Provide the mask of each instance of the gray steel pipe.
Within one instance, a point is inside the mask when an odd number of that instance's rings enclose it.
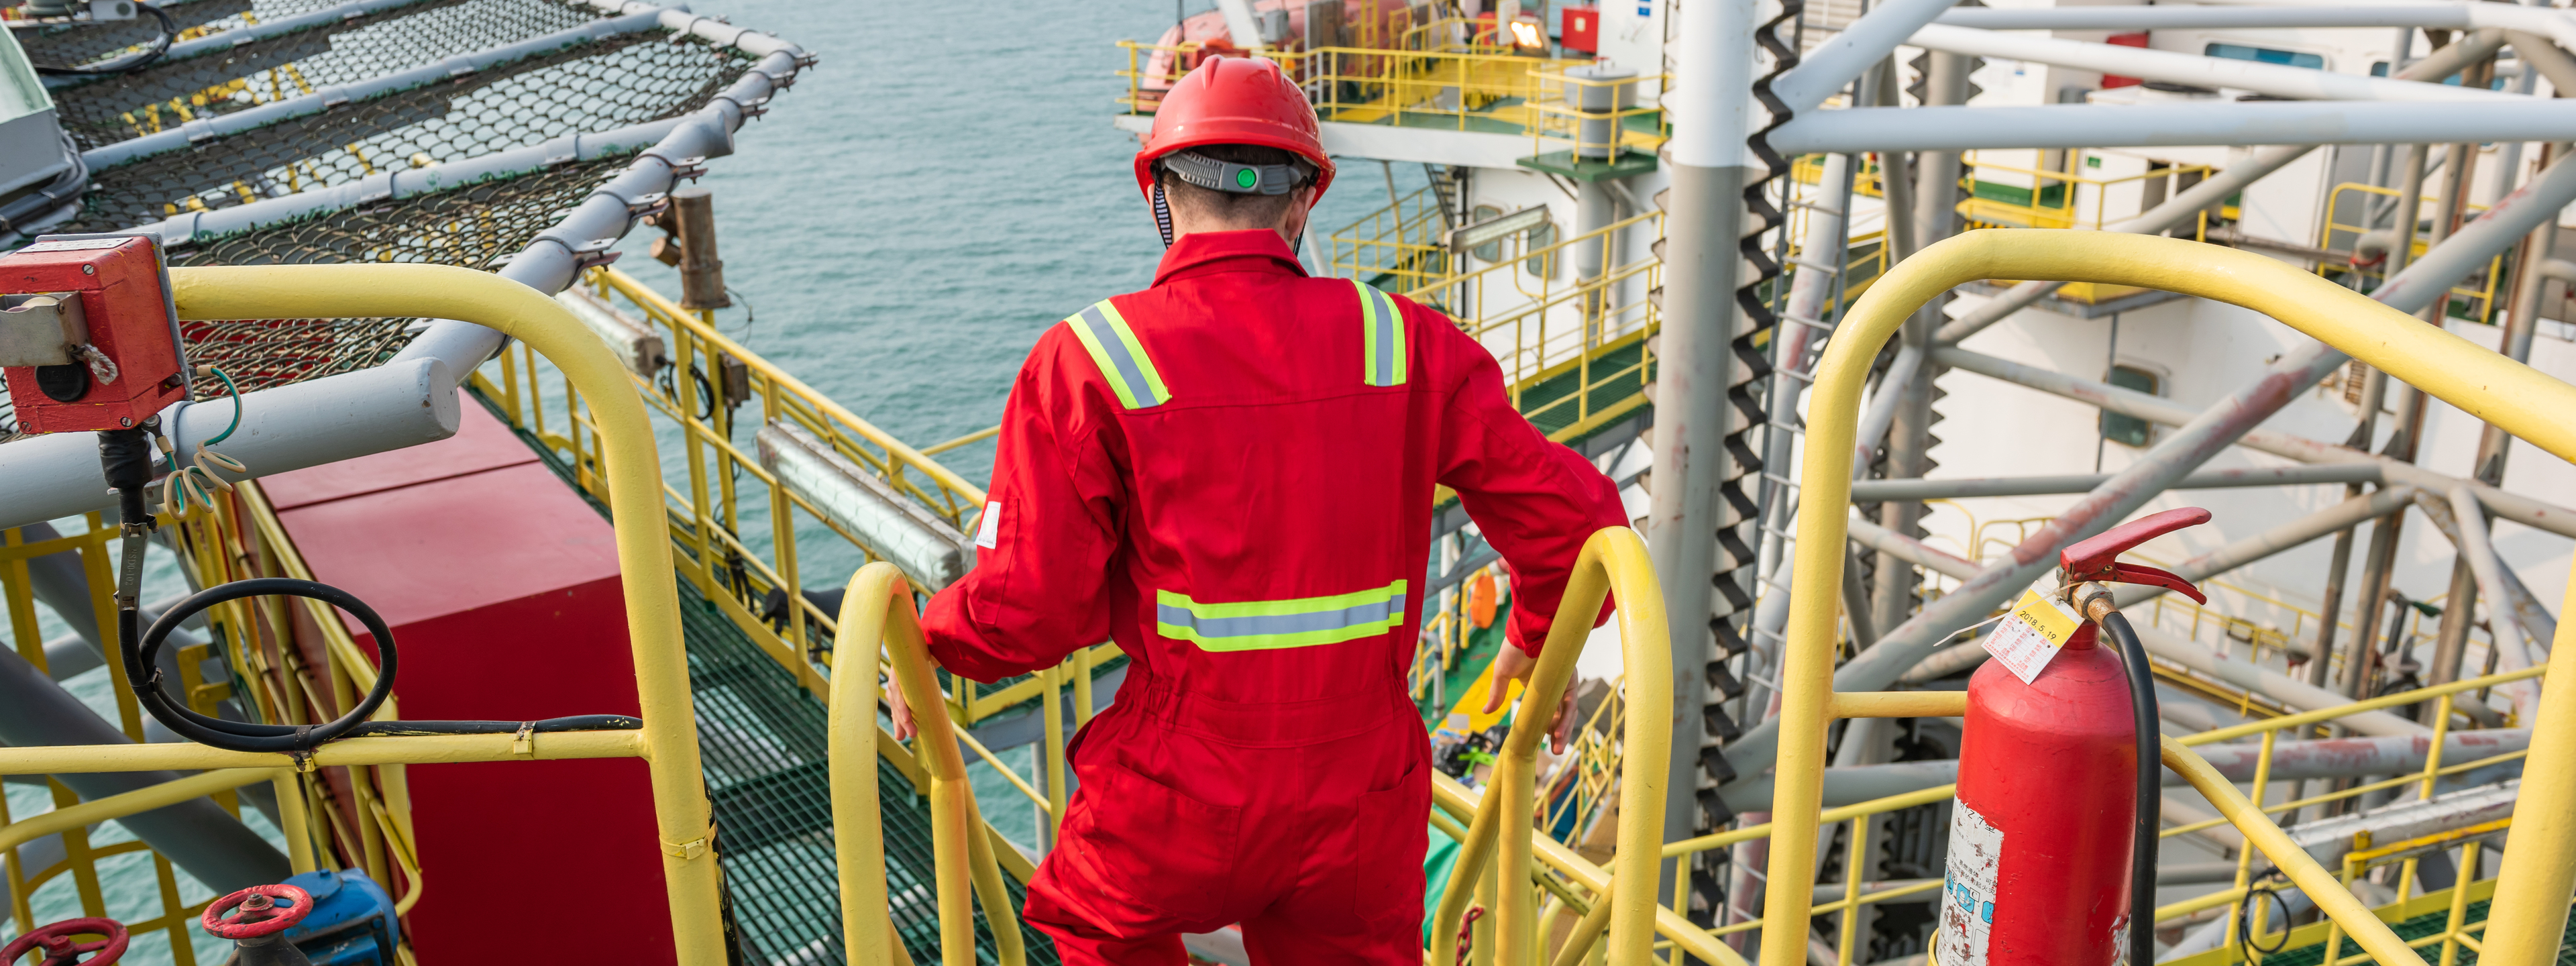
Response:
[[[2510,606],[2514,623],[2536,641],[2535,647],[2545,654],[2556,634],[2557,620],[2511,569],[2497,559],[2483,524],[2474,528],[2463,527],[2460,522],[2459,505],[2455,500],[2420,492],[2413,497],[2417,507],[2436,528],[2463,555],[2481,555],[2496,564],[2495,581],[2500,587],[2488,590],[2481,579],[2481,593],[2493,600],[2503,599]],[[2477,542],[2484,547],[2482,554],[2470,548],[2472,528],[2478,533]],[[2451,492],[2455,494],[2467,488],[2458,486]]]
[[[2131,233],[2159,233],[2190,220],[2201,211],[2313,151],[2311,144],[2264,147],[2247,159],[2226,168],[2150,210],[2103,229]],[[2051,294],[2066,283],[2049,281],[2024,281],[1945,324],[1935,335],[1936,343],[1952,345]],[[2488,30],[2460,39],[2397,71],[2397,80],[2434,81],[2496,51],[2502,35]],[[2047,10],[2154,10],[2196,11],[2213,9],[2205,7],[2121,7],[2117,8],[2043,8]],[[2020,13],[2016,10],[1992,10],[1999,13]]]
[[[2403,485],[2348,499],[2326,509],[2274,527],[2186,561],[2171,570],[2188,580],[2198,581],[2231,571],[2360,523],[2394,512],[2416,497],[2417,489]],[[2115,588],[2115,600],[2123,608],[2158,598],[2170,591],[2161,588],[2122,584]]]
[[[1973,578],[1980,570],[1979,564],[1929,546],[1914,538],[1898,534],[1862,517],[1853,516],[1847,522],[1850,541],[1860,546],[1894,556],[1909,563],[1962,580]]]
[[[1888,500],[1913,500],[2088,493],[2111,477],[2107,474],[1943,479],[1882,479],[1854,481],[1851,503],[1870,503]],[[2379,483],[2378,467],[2360,463],[2238,468],[2198,472],[2178,480],[2170,489],[2205,489],[2326,484]]]
[[[1951,8],[1958,0],[1891,0],[1876,6],[1800,58],[1798,65],[1774,79],[1770,89],[1795,114],[1812,110],[1905,43],[1915,33]]]
[[[136,836],[221,895],[252,885],[279,882],[291,873],[286,857],[208,798],[200,798],[117,820]],[[131,744],[131,740],[13,651],[0,649],[0,743],[20,747]],[[68,773],[55,776],[87,801],[178,779],[176,771]]]
[[[2495,102],[2306,101],[2169,103],[2128,105],[2055,105],[1868,108],[1805,113],[1770,133],[1769,143],[1785,155],[1871,150],[1924,151],[2233,145],[2302,145],[2408,143],[2468,143],[2555,140],[2576,129],[2576,102],[2568,99],[2499,100]]]
[[[1951,53],[2012,59],[2197,86],[2243,90],[2271,96],[2323,101],[2430,101],[2452,103],[2528,103],[2531,98],[2476,87],[2423,83],[2401,78],[2385,78],[2159,50],[2028,35],[2006,34],[1960,26],[1933,24],[1919,29],[1909,41],[1913,45]]]
[[[2352,703],[2350,698],[2339,692],[2312,685],[2291,676],[2231,655],[2224,655],[2193,641],[2152,626],[2140,625],[2133,628],[2149,654],[2237,688],[2266,697],[2299,711],[2319,711]],[[2385,711],[2366,711],[2342,717],[2336,722],[2351,732],[2366,735],[2401,735],[2430,734],[2430,728]]]
[[[2445,493],[2454,485],[2469,485],[2485,505],[2502,517],[2542,530],[2576,538],[2576,511],[2394,459],[2272,430],[2258,429],[2245,434],[2236,445],[2309,463],[2369,463],[2379,465],[2383,479],[2391,485],[2404,485]],[[2167,425],[2179,425],[2193,417],[2192,412],[2163,398],[1960,349],[1937,349],[1934,355],[1940,364],[2011,382],[2111,411]]]

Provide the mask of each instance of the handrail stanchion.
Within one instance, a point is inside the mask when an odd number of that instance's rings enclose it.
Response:
[[[1994,278],[2129,285],[2212,299],[2259,311],[2565,459],[2576,460],[2575,388],[2329,281],[2258,254],[2174,239],[2119,233],[1995,229],[1955,235],[1890,268],[1854,305],[1815,371],[1796,540],[1804,546],[1837,547],[1845,542],[1852,446],[1863,382],[1872,360],[1905,319],[1929,299],[1962,283]],[[1832,703],[1836,608],[1844,554],[1802,555],[1796,563],[1785,647],[1773,808],[1775,827],[1766,897],[1765,935],[1803,936],[1811,910],[1827,723]],[[2563,623],[2551,665],[2568,665],[2543,695],[2517,815],[2533,819],[2508,851],[2488,935],[2501,962],[2541,962],[2553,954],[2569,910],[2565,898],[2576,875],[2576,768],[2576,622]],[[2421,962],[2402,942],[2327,877],[2301,884],[2331,916],[2384,962]],[[1803,966],[1806,951],[1797,943],[1770,943],[1762,951],[1763,966]],[[2228,812],[2252,840],[2281,834],[2258,809]]]
[[[863,566],[843,604],[847,609],[864,589],[881,605],[873,607],[897,683],[915,712],[915,751],[930,776],[929,809],[932,817],[936,891],[940,922],[942,962],[948,966],[974,966],[977,960],[972,912],[974,898],[981,898],[1003,966],[1024,966],[1025,939],[986,836],[965,764],[918,620],[910,586],[893,565],[881,562]],[[845,630],[840,651],[844,656],[869,654],[869,639]],[[862,668],[873,662],[852,661]]]
[[[880,684],[874,658],[862,645],[842,652],[862,657],[834,663],[828,709],[827,756],[845,955],[852,966],[895,966],[891,947],[900,948],[889,918],[869,911],[890,909],[884,860],[877,743]],[[849,581],[838,617],[839,640],[869,643],[883,638],[892,596],[904,582],[893,565],[879,563],[860,568]]]
[[[1603,603],[1616,589],[1627,695],[1623,757],[1633,761],[1663,761],[1672,701],[1669,648],[1661,597],[1642,539],[1630,528],[1613,526],[1593,533],[1580,553],[1528,687],[1515,710],[1513,725],[1498,755],[1492,781],[1479,805],[1435,916],[1431,937],[1435,948],[1457,933],[1469,896],[1488,861],[1499,851],[1495,936],[1501,966],[1534,966],[1540,954],[1530,882],[1533,871],[1535,753]],[[1665,776],[1656,768],[1621,768],[1619,822],[1610,893],[1598,905],[1608,907],[1609,961],[1616,966],[1646,966],[1652,960]]]

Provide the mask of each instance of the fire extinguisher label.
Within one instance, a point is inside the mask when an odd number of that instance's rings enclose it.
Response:
[[[1989,945],[1996,908],[1995,902],[2004,835],[1964,801],[1955,801],[1945,866],[1944,897],[1939,918],[1937,961],[1943,966],[1987,966]]]
[[[2068,639],[2083,624],[2080,616],[2052,594],[2036,588],[2026,591],[2013,609],[1982,642],[1990,654],[2026,684],[2032,682],[2053,659]]]

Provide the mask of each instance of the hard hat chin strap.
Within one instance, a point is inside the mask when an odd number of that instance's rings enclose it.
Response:
[[[1158,183],[1151,188],[1151,199],[1153,214],[1163,245],[1168,249],[1174,242],[1172,219],[1170,209],[1162,186]]]

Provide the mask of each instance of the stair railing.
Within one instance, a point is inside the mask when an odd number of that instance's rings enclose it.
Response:
[[[2576,426],[2564,418],[2576,409],[2576,388],[2324,279],[2265,256],[2177,239],[2103,232],[1999,229],[1969,232],[1938,243],[1897,265],[1855,304],[1815,372],[1796,537],[1806,547],[1844,545],[1859,397],[1872,359],[1912,312],[1938,293],[1972,280],[2003,278],[2135,285],[2226,302],[2259,311],[2565,459],[2576,459]],[[1922,701],[1918,697],[1844,694],[1833,690],[1835,627],[1844,554],[1805,554],[1796,561],[1785,658],[1764,934],[1799,936],[1811,912],[1827,726],[1865,703]],[[2497,962],[2538,963],[2554,957],[2569,910],[2565,899],[2576,876],[2576,825],[2555,821],[2576,806],[2576,642],[2576,622],[2561,624],[2549,685],[2543,692],[2516,814],[2553,817],[2520,829],[2505,858],[2483,952]],[[2382,963],[2419,963],[2423,960],[2197,755],[2168,740],[2163,757],[2360,945]],[[1806,954],[1792,942],[1764,947],[1763,966],[1802,966]]]
[[[1582,548],[1531,679],[1515,709],[1513,725],[1499,752],[1488,788],[1478,803],[1433,922],[1434,962],[1451,958],[1438,947],[1458,933],[1465,910],[1489,864],[1495,866],[1495,963],[1499,966],[1535,966],[1542,951],[1532,879],[1536,829],[1535,755],[1604,601],[1615,597],[1625,668],[1626,710],[1622,757],[1639,766],[1623,768],[1619,781],[1618,830],[1611,876],[1594,907],[1608,912],[1585,919],[1597,929],[1604,918],[1609,931],[1608,962],[1616,966],[1646,966],[1654,961],[1665,776],[1672,698],[1670,649],[1661,592],[1643,541],[1631,527],[1611,527],[1595,532]]]
[[[849,581],[838,620],[842,641],[855,643],[835,665],[829,705],[827,751],[846,956],[854,966],[909,966],[911,962],[893,928],[887,891],[878,783],[878,664],[864,659],[869,643],[884,640],[896,683],[916,713],[915,751],[928,774],[942,966],[976,966],[973,906],[980,899],[992,929],[1001,966],[1024,966],[1026,942],[983,821],[916,613],[912,589],[895,565],[879,561],[860,568]]]

